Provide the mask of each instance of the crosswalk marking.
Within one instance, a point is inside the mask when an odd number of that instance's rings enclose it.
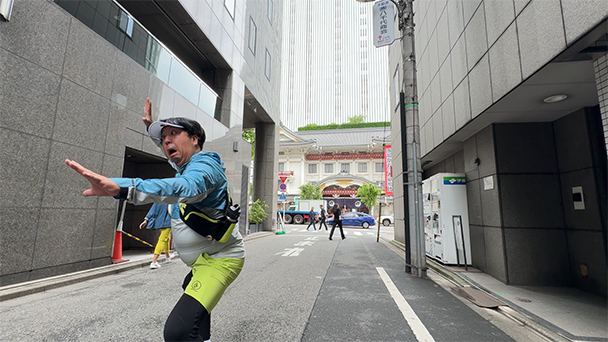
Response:
[[[363,234],[359,232],[354,232],[354,234],[358,236],[362,236]]]
[[[383,267],[376,267],[377,270],[380,276],[396,304],[412,330],[418,341],[429,342],[434,342],[434,339],[415,313],[409,304],[401,294],[386,272]]]

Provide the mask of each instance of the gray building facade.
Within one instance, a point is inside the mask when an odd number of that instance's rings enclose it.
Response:
[[[3,228],[0,244],[0,286],[105,265],[111,262],[120,207],[113,198],[84,198],[81,193],[89,184],[64,164],[64,159],[73,159],[94,171],[112,177],[171,177],[174,173],[161,152],[147,136],[142,120],[144,100],[149,97],[153,104],[154,120],[181,115],[199,121],[208,136],[203,150],[218,152],[224,161],[233,199],[245,208],[249,197],[249,174],[251,147],[241,137],[243,129],[255,128],[258,134],[253,196],[269,203],[268,213],[276,212],[276,165],[280,103],[275,94],[280,93],[282,2],[278,0],[256,0],[244,1],[210,0],[73,1],[59,0],[31,1],[14,0],[10,18],[0,18],[0,137],[9,143],[0,152],[0,223]],[[127,205],[123,230],[151,242],[157,241],[153,233],[136,229],[149,207]],[[125,236],[122,240],[124,249],[147,247]],[[247,234],[247,215],[244,211],[240,224],[241,233]],[[270,215],[263,229],[274,230],[274,215]]]
[[[608,120],[607,100],[608,82],[607,56],[608,8],[604,0],[455,0],[443,1],[415,0],[414,7],[416,28],[415,43],[418,83],[420,153],[424,179],[440,172],[457,172],[466,174],[472,265],[506,284],[573,287],[607,296],[607,202],[606,143]],[[397,95],[392,97],[392,128],[395,184],[402,184],[405,178],[402,165],[402,129]],[[395,95],[400,91],[402,58],[400,45],[390,47],[390,68],[394,71],[391,92]],[[395,185],[396,239],[405,242],[403,188]],[[411,156],[406,156],[408,164],[411,168]],[[412,119],[407,118],[408,129]]]

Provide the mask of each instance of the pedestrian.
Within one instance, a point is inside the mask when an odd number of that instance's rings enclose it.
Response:
[[[341,214],[341,210],[339,206],[335,203],[332,209],[333,217],[332,228],[330,232],[329,240],[332,240],[332,236],[333,236],[336,225],[338,225],[340,229],[341,236],[343,240],[346,238],[344,234],[343,229]]]
[[[160,235],[154,250],[153,260],[150,265],[150,269],[156,269],[161,267],[158,261],[160,254],[165,253],[167,263],[171,260],[170,250],[171,228],[170,205],[154,203],[149,210],[143,221],[139,226],[139,230],[143,228],[160,231]]]
[[[125,178],[108,178],[92,171],[71,160],[65,163],[88,180],[91,187],[83,192],[83,196],[113,196],[118,199],[124,199],[135,205],[150,203],[180,203],[171,207],[171,222],[175,249],[184,263],[191,268],[183,283],[183,293],[166,320],[163,333],[165,341],[210,341],[211,312],[229,285],[236,279],[243,267],[245,254],[242,236],[235,227],[240,211],[237,205],[231,205],[225,169],[218,154],[211,152],[202,152],[205,135],[204,130],[197,121],[180,117],[153,122],[150,99],[146,99],[143,120],[150,136],[162,149],[169,162],[178,171],[174,178],[155,179]]]
[[[310,211],[309,214],[309,224],[306,229],[308,231],[311,225],[313,226],[313,230],[317,231],[316,230],[315,221],[316,223],[316,214],[314,210],[314,206],[312,206]]]
[[[325,225],[326,232],[328,229],[326,222],[326,212],[323,206],[324,205],[320,205],[320,211],[319,216],[320,220],[319,225],[319,230],[321,230],[323,224],[324,225]]]

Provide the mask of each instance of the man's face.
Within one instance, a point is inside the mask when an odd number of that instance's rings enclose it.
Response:
[[[197,144],[199,138],[195,136],[189,137],[187,132],[183,129],[169,126],[167,126],[162,129],[161,134],[162,147],[166,157],[176,164],[177,166],[181,166],[187,162],[192,156],[200,150]]]

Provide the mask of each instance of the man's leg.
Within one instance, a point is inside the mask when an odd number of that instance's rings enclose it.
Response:
[[[209,332],[200,331],[200,327],[209,319],[209,314],[205,308],[196,299],[184,293],[173,309],[166,321],[163,334],[165,341],[205,341],[201,333],[209,335]]]
[[[345,239],[345,235],[344,235],[342,222],[341,221],[337,224],[339,224],[340,230],[341,235],[343,240]]]
[[[336,220],[335,219],[332,225],[332,228],[330,232],[329,240],[332,240],[332,237],[334,233],[336,224]]]

